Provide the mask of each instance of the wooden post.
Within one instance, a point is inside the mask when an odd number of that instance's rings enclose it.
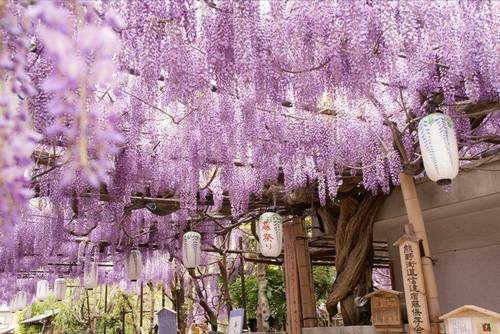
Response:
[[[86,297],[87,309],[88,313],[88,325],[90,329],[91,327],[91,315],[90,304],[89,289],[85,289]]]
[[[241,236],[239,239],[239,248],[242,252],[240,254],[240,269],[239,271],[241,283],[242,308],[244,309],[244,313],[243,326],[244,329],[248,328],[247,321],[246,297],[246,291],[245,280],[244,267],[245,261],[244,263],[243,248],[243,240]]]
[[[314,293],[314,286],[312,274],[312,269],[304,223],[303,219],[300,217],[294,217],[294,224],[296,231],[296,244],[295,249],[299,281],[300,298],[302,306],[302,313],[303,327],[317,327],[317,322],[316,305]]]
[[[139,320],[140,328],[144,327],[143,326],[143,284],[141,281],[140,290],[140,311]]]
[[[301,334],[302,324],[302,317],[300,289],[296,255],[295,249],[296,245],[296,226],[295,221],[292,223],[288,223],[283,225],[284,236],[284,258],[285,280],[285,286],[287,305],[287,325],[286,332],[289,334]]]
[[[410,333],[421,334],[427,334],[431,333],[430,328],[429,314],[424,281],[422,270],[422,264],[419,246],[419,239],[406,233],[393,244],[399,247],[404,286],[405,298]]]
[[[108,291],[108,286],[109,285],[105,284],[104,291],[104,313],[107,313],[107,307]],[[107,333],[107,329],[105,324],[104,323],[104,328],[103,330],[104,334],[106,334]]]
[[[412,226],[416,237],[421,240],[423,248],[424,254],[422,254],[422,265],[425,287],[427,294],[427,299],[432,333],[439,333],[439,327],[440,305],[436,280],[433,268],[432,257],[423,219],[421,208],[417,195],[413,177],[404,173],[400,173],[399,175],[401,187],[409,222]]]
[[[154,320],[155,302],[155,289],[153,283],[150,282],[151,300],[150,319],[150,326],[149,333],[153,334],[154,324]]]

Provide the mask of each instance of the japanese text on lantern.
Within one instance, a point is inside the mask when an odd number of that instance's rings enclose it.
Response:
[[[271,249],[272,245],[272,242],[274,239],[270,232],[271,228],[269,223],[266,219],[266,221],[263,221],[262,224],[263,240],[264,243],[267,248]]]

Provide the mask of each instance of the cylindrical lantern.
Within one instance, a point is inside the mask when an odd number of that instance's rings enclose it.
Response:
[[[17,295],[16,296],[16,306],[17,310],[21,310],[25,308],[27,306],[28,300],[28,296],[26,292],[24,291],[19,291]]]
[[[9,308],[10,312],[14,313],[18,311],[17,306],[17,296],[14,296],[9,302]]]
[[[66,280],[63,278],[56,278],[54,282],[54,291],[56,299],[60,301],[64,299],[66,294]]]
[[[201,236],[199,233],[191,231],[184,234],[183,239],[182,251],[183,263],[185,267],[189,269],[198,267],[200,263],[201,253]]]
[[[79,286],[75,288],[73,292],[72,299],[75,301],[81,300],[80,299],[82,295],[82,288],[83,287]]]
[[[127,271],[129,280],[133,282],[137,281],[141,276],[142,270],[142,255],[140,251],[138,250],[131,250],[128,260],[128,262]]]
[[[277,257],[281,254],[282,248],[282,237],[283,221],[282,217],[277,213],[271,212],[267,212],[260,215],[257,227],[257,232],[259,239],[261,254],[267,257]]]
[[[46,280],[39,280],[37,284],[36,295],[36,299],[40,300],[38,301],[43,301],[47,299],[48,298],[49,288],[49,282]]]
[[[87,263],[85,267],[83,282],[84,287],[87,289],[92,289],[97,288],[98,284],[98,266],[96,262]]]
[[[451,184],[451,180],[458,174],[459,168],[459,161],[457,141],[451,118],[441,113],[433,113],[422,118],[419,123],[418,128],[419,143],[426,175],[433,181],[441,185]]]

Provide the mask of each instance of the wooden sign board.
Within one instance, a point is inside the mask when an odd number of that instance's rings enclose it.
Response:
[[[440,320],[444,320],[447,331],[447,334],[487,334],[500,333],[500,313],[495,312],[473,305],[465,305],[440,317]]]
[[[177,334],[177,316],[176,312],[167,309],[163,309],[158,312],[157,317],[158,315],[158,324],[159,334]]]
[[[431,334],[429,315],[421,261],[419,241],[416,237],[405,234],[393,244],[399,247],[405,295],[405,300],[408,316],[408,322],[410,333],[419,334]]]
[[[230,311],[228,328],[227,333],[228,334],[241,334],[243,330],[244,314],[244,309],[236,309],[231,311]]]
[[[379,331],[388,332],[403,332],[403,325],[401,308],[400,303],[400,298],[401,292],[390,290],[381,289],[373,292],[367,295],[371,300],[372,325]]]

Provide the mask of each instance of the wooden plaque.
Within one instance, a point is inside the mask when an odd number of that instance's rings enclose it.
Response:
[[[391,332],[403,332],[403,326],[400,302],[400,296],[401,292],[390,290],[379,290],[366,295],[371,298],[371,303],[372,323],[375,328],[380,331]]]

